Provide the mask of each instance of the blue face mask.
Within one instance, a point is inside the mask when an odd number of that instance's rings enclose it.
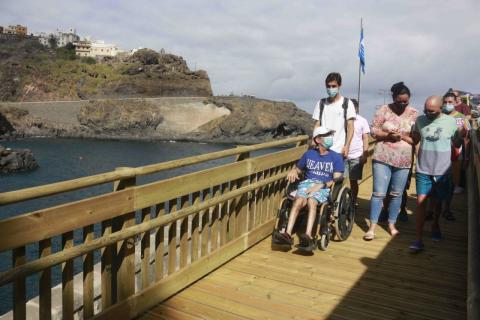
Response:
[[[444,106],[443,104],[442,110],[443,112],[448,114],[452,112],[454,109],[454,105],[452,104],[445,104]]]
[[[339,91],[338,87],[336,88],[327,88],[327,93],[330,98],[331,98],[335,97],[338,93]]]
[[[333,138],[332,136],[328,136],[323,138],[323,142],[321,143],[324,148],[329,149],[333,146]]]

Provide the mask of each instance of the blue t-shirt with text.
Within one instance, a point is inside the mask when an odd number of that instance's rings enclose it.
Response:
[[[342,156],[338,153],[331,150],[325,155],[321,155],[318,150],[311,149],[305,152],[301,158],[297,163],[298,168],[305,171],[305,179],[312,179],[317,180],[323,182],[327,182],[333,180],[333,172],[344,172],[344,161]]]

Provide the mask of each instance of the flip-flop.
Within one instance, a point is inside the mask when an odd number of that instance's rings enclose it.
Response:
[[[367,231],[364,236],[363,239],[366,241],[370,241],[374,239],[375,238],[375,234],[373,232],[369,231]]]

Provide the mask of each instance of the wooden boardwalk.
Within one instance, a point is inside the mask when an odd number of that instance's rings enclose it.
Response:
[[[294,250],[288,252],[272,251],[268,238],[143,315],[142,319],[362,319],[466,319],[467,273],[467,195],[456,195],[452,207],[458,220],[454,222],[441,220],[444,237],[443,241],[434,244],[429,238],[430,223],[426,223],[425,251],[416,255],[409,253],[408,246],[414,237],[414,217],[409,209],[409,222],[398,222],[400,234],[392,239],[385,230],[385,225],[377,230],[377,238],[369,243],[361,239],[367,227],[371,179],[361,185],[360,204],[353,233],[346,242],[331,242],[327,252],[316,251],[313,256],[300,255]],[[415,208],[415,188],[412,180],[407,209]]]

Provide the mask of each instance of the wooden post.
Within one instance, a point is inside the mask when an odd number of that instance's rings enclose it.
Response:
[[[141,246],[141,268],[142,290],[148,287],[150,283],[149,279],[150,275],[150,230],[142,235]],[[150,220],[151,214],[151,208],[150,207],[142,209],[141,223],[146,222]]]
[[[73,260],[69,260],[62,264],[62,319],[69,320],[73,320],[74,308],[74,297],[73,276],[74,272],[73,265]],[[64,250],[73,247],[73,231],[72,231],[62,234],[62,250]]]
[[[201,217],[202,224],[201,227],[201,257],[208,255],[209,243],[209,235],[210,225],[209,210],[202,210],[199,214]],[[202,197],[203,201],[204,201],[210,198],[210,189],[204,189],[202,192]]]
[[[177,261],[177,220],[176,220],[169,224],[168,233],[168,275],[172,274],[176,271]],[[177,211],[177,199],[169,200],[169,210],[170,214]]]
[[[165,236],[165,226],[160,226],[157,230],[155,236],[155,281],[158,281],[162,279],[164,274],[164,254],[165,250],[164,248],[165,244],[164,240]],[[165,203],[160,203],[162,204],[157,204],[155,209],[157,218],[163,216],[165,213]]]
[[[109,307],[116,302],[116,277],[112,275],[114,258],[116,254],[116,246],[111,245],[104,247],[101,251],[101,286],[102,308],[104,310]],[[101,222],[102,228],[102,236],[106,236],[112,233],[112,219]]]
[[[198,260],[199,256],[199,248],[200,240],[199,236],[200,218],[200,214],[198,213],[192,215],[191,239],[191,263],[192,263]],[[200,192],[194,192],[192,195],[192,205],[195,205],[199,203],[201,199],[200,198]]]
[[[133,237],[117,242],[117,252],[114,265],[115,266],[113,274],[115,275],[116,281],[116,290],[117,302],[127,299],[130,296],[134,294],[135,290],[135,240]],[[114,219],[112,229],[112,233],[129,227],[135,225],[135,212],[130,212]],[[135,177],[122,180],[119,180],[114,183],[114,191],[118,191],[135,186],[136,182],[136,178]],[[115,170],[122,170],[126,168],[118,168]]]
[[[212,252],[216,250],[218,246],[220,228],[219,211],[220,203],[212,208],[211,209],[211,235],[210,242],[211,248],[210,252]],[[213,189],[212,194],[213,192],[213,198],[218,197],[220,194],[220,186],[214,186]]]
[[[93,316],[94,312],[93,299],[94,301],[94,290],[93,257],[93,251],[92,251],[84,255],[83,266],[83,308],[84,318],[89,318]],[[83,240],[85,244],[93,240],[94,237],[93,230],[94,232],[93,225],[90,225],[83,228]]]
[[[180,262],[179,268],[181,269],[187,266],[189,253],[188,246],[188,229],[189,219],[190,218],[186,217],[181,220],[180,225],[180,259],[179,264]],[[180,208],[183,209],[189,206],[189,195],[185,195],[181,197]]]
[[[21,277],[16,280],[13,284],[13,316],[14,320],[26,319],[26,290],[25,277]],[[23,246],[13,250],[12,255],[12,264],[14,268],[20,266],[26,262],[25,251],[25,246]]]
[[[40,312],[40,319],[51,319],[51,268],[45,268],[40,274],[39,292]],[[47,256],[51,254],[51,239],[50,238],[40,241],[39,246],[39,257],[43,257]]]

